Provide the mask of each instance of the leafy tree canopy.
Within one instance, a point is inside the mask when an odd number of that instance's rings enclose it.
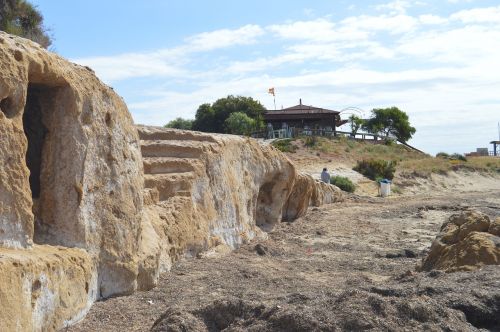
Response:
[[[47,48],[52,44],[52,40],[43,24],[43,15],[31,4],[25,0],[0,0],[0,30],[29,39],[38,43],[43,47]]]
[[[204,104],[200,105],[196,113],[195,119],[193,123],[193,130],[209,132],[226,133],[230,132],[225,122],[232,113],[242,113],[254,120],[254,128],[251,130],[260,130],[263,126],[263,116],[266,110],[262,104],[250,97],[236,96],[229,95],[228,97],[219,99],[211,105],[212,104]]]
[[[373,109],[372,112],[372,117],[363,125],[363,129],[373,133],[380,133],[386,136],[393,135],[401,141],[404,142],[408,141],[416,131],[416,129],[410,125],[409,118],[407,114],[396,107],[389,107],[391,108]]]
[[[186,130],[190,130],[192,129],[192,125],[194,120],[188,119],[184,119],[180,117],[177,118],[167,123],[164,127],[167,128],[173,128]]]
[[[255,120],[251,118],[243,112],[234,112],[236,113],[231,113],[225,121],[225,125],[227,132],[232,134],[243,135],[249,135],[255,127]]]
[[[351,115],[349,118],[349,120],[351,123],[351,131],[352,135],[356,135],[356,134],[361,127],[365,124],[365,120],[355,115]]]

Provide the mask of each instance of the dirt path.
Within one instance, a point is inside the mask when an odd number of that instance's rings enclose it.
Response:
[[[493,217],[500,216],[500,190],[481,193],[459,194],[453,197],[447,196],[430,197],[416,196],[409,200],[405,198],[389,199],[351,197],[348,202],[313,208],[306,216],[291,223],[282,223],[270,234],[268,240],[250,243],[231,253],[217,257],[185,260],[178,262],[170,272],[163,275],[157,288],[129,296],[111,299],[96,303],[83,322],[68,329],[68,331],[146,331],[169,307],[182,312],[192,312],[209,306],[217,300],[236,299],[261,303],[267,306],[292,306],[296,312],[307,312],[312,309],[305,305],[307,301],[327,295],[335,298],[345,290],[383,284],[402,275],[410,275],[431,243],[445,218],[459,210],[473,206]],[[258,243],[260,247],[261,256],[255,248]],[[323,314],[318,311],[312,316],[319,317]],[[332,317],[325,317],[326,321]]]

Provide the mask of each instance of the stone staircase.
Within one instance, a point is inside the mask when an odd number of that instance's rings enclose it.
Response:
[[[166,129],[161,127],[137,126],[141,143],[141,151],[143,159],[145,179],[145,191],[151,196],[155,197],[151,203],[155,203],[166,201],[173,197],[190,197],[192,193],[192,187],[196,178],[204,173],[204,164],[201,159],[205,152],[215,149],[218,145],[212,136],[207,135],[200,133]],[[153,194],[157,191],[158,194]]]

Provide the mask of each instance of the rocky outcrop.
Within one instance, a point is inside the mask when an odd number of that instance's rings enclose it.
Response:
[[[73,64],[27,40],[0,32],[0,262],[2,266],[0,300],[0,330],[7,330],[19,321],[18,330],[46,330],[55,329],[82,316],[91,299],[134,292],[137,287],[138,263],[137,258],[143,201],[143,174],[138,135],[124,102],[112,89],[101,83],[90,69]],[[26,299],[36,297],[36,292],[41,292],[40,305]],[[15,276],[24,276],[17,281],[13,284]],[[56,246],[71,248],[59,251]],[[16,297],[24,300],[13,304]]]
[[[308,174],[298,173],[295,179],[291,194],[285,204],[283,211],[283,220],[288,221],[293,220],[305,214],[309,206],[319,206],[324,204],[328,204],[340,201],[343,199],[342,191],[337,187],[312,178],[312,176]]]
[[[428,271],[434,269],[439,270],[443,270],[451,272],[461,270],[473,270],[486,265],[500,265],[500,217],[493,221],[486,215],[480,212],[473,210],[469,210],[458,214],[454,214],[442,225],[441,230],[436,239],[432,244],[429,254],[422,263],[421,270]]]
[[[162,271],[168,270],[173,262],[183,256],[193,256],[210,249],[220,252],[230,250],[255,237],[264,237],[285,215],[288,220],[304,214],[308,206],[335,201],[339,194],[333,187],[297,174],[293,164],[278,150],[249,138],[146,127],[136,128],[122,99],[97,79],[91,69],[73,64],[27,40],[0,32],[0,268],[0,330],[57,330],[83,317],[93,301],[153,287]],[[301,193],[301,187],[307,187],[307,196]]]
[[[0,305],[0,331],[45,331],[56,330],[72,324],[85,316],[93,302],[98,298],[97,289],[98,282],[95,263],[91,256],[83,249],[55,247],[34,245],[30,252],[13,249],[0,249]]]
[[[342,198],[338,188],[314,180],[308,175],[297,174],[293,165],[281,152],[270,146],[261,144],[252,139],[229,135],[209,134],[156,127],[138,126],[145,172],[146,202],[142,239],[143,246],[140,271],[140,287],[149,288],[157,282],[154,276],[169,269],[172,262],[185,255],[193,256],[212,248],[219,251],[234,248],[256,237],[262,237],[284,218],[288,220],[299,217],[305,213],[308,206],[334,202]]]

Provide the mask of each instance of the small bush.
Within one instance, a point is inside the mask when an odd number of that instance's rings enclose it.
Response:
[[[391,146],[395,145],[395,142],[393,140],[389,139],[385,139],[384,145],[385,144],[387,146]]]
[[[467,158],[463,155],[458,153],[453,153],[455,154],[450,155],[449,159],[452,160],[458,160],[462,161],[467,162]]]
[[[450,157],[451,156],[447,153],[443,152],[440,152],[436,154],[436,157],[441,158],[446,158],[446,159]]]
[[[315,136],[306,136],[304,140],[304,145],[308,147],[315,147],[317,145],[318,141],[317,137]]]
[[[292,144],[291,145],[292,139],[281,139],[283,140],[278,140],[274,141],[271,143],[274,147],[283,152],[295,153],[297,148],[297,147]]]
[[[449,154],[444,152],[440,152],[435,156],[438,158],[448,159],[454,161],[452,160],[457,160],[466,162],[467,160],[467,159],[464,155],[457,153]]]
[[[355,191],[355,185],[349,178],[340,176],[334,176],[330,178],[330,183],[340,188],[341,190],[352,193]]]
[[[356,166],[352,169],[364,175],[372,180],[385,179],[393,180],[396,169],[397,161],[390,161],[371,159],[367,160],[358,161]]]

